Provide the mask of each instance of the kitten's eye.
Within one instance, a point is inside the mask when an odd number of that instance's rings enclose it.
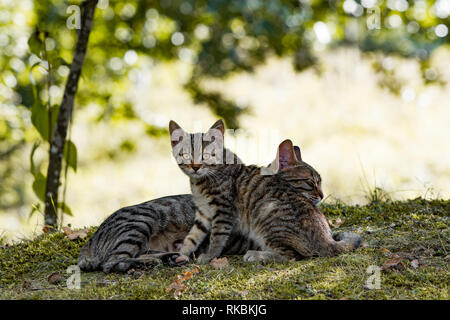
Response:
[[[211,158],[211,154],[207,153],[204,153],[203,156],[204,161],[205,160],[209,160]]]
[[[190,159],[190,154],[186,153],[183,153],[182,155],[183,159],[188,160]]]

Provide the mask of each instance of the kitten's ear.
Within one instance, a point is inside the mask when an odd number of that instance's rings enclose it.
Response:
[[[175,121],[171,120],[169,123],[169,132],[170,134],[172,147],[179,143],[183,138],[184,131]],[[175,131],[175,135],[174,133]]]
[[[298,146],[294,146],[294,149],[295,155],[298,161],[302,161],[300,148]]]
[[[224,122],[221,120],[219,120],[215,122],[210,129],[211,130],[213,129],[218,130],[220,131],[222,135],[224,135],[225,127]]]
[[[170,120],[169,125],[169,133],[172,134],[175,130],[180,129],[182,128],[175,122],[176,121]]]
[[[278,171],[281,171],[286,170],[293,167],[297,165],[297,160],[294,152],[293,145],[291,140],[287,139],[282,142],[279,146],[278,151],[277,158],[279,166],[278,167]]]

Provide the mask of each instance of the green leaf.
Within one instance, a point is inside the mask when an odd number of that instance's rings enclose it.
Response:
[[[48,112],[45,106],[40,103],[40,100],[35,98],[35,102],[32,107],[31,110],[31,121],[33,125],[37,130],[41,136],[45,141],[49,141],[48,132],[49,134],[48,117]]]
[[[65,213],[70,216],[73,216],[73,214],[70,208],[67,204],[63,202],[59,202],[58,204],[58,208],[60,208],[63,212],[64,213]]]
[[[39,171],[39,169],[36,169],[36,167],[34,163],[34,154],[38,147],[39,147],[40,143],[38,142],[37,142],[33,145],[32,150],[30,156],[30,172],[35,178]]]
[[[35,204],[32,205],[32,210],[31,210],[28,218],[31,219],[35,212],[39,212],[40,214],[44,214],[41,211],[40,206],[42,205],[39,203]]]
[[[31,109],[31,121],[33,125],[37,130],[41,136],[45,141],[49,141],[49,133],[48,114],[48,110],[44,104],[41,100],[38,94],[38,85],[34,79],[32,72],[34,71],[32,70],[40,64],[36,62],[30,69],[29,76],[33,91],[33,103]]]
[[[42,47],[42,42],[40,36],[40,32],[38,31],[32,33],[28,40],[28,45],[31,53],[35,54],[36,56],[41,57]]]
[[[77,149],[75,145],[72,141],[68,140],[67,140],[65,145],[64,154],[64,158],[68,166],[72,168],[75,173],[77,170]]]
[[[32,188],[34,192],[39,199],[44,202],[45,200],[46,181],[46,177],[41,173],[40,172],[35,175],[35,179],[32,185]]]

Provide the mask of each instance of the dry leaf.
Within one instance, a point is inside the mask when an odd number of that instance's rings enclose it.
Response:
[[[55,273],[50,274],[47,279],[50,284],[56,285],[60,283],[64,280],[62,276],[57,272],[53,272]]]
[[[210,265],[215,269],[221,269],[229,267],[229,263],[227,258],[225,257],[221,258],[215,258],[211,260]]]
[[[384,248],[382,249],[380,249],[379,252],[381,253],[385,253],[389,256],[393,255],[392,254],[388,249]]]
[[[192,279],[193,275],[194,274],[190,271],[188,270],[187,269],[184,273],[183,279],[186,280]]]
[[[167,287],[165,291],[167,293],[173,290],[174,291],[173,296],[174,294],[175,299],[178,299],[182,293],[188,290],[188,286],[185,282],[193,278],[194,274],[195,274],[199,273],[199,269],[196,267],[193,271],[187,270],[183,273],[183,277],[182,275],[177,275],[177,278]]]
[[[50,232],[52,229],[52,227],[47,225],[45,225],[42,230],[45,234]]]
[[[69,227],[62,227],[63,231],[66,235],[68,239],[73,240],[80,239],[84,239],[86,238],[89,231],[89,229],[85,229],[73,230]]]
[[[394,257],[385,261],[382,267],[382,270],[385,270],[391,268],[398,267],[402,267],[403,269],[407,269],[406,268],[403,262],[403,258],[400,257],[396,255],[394,255]]]
[[[416,259],[415,259],[411,261],[411,267],[415,269],[417,269],[419,265],[419,261]]]

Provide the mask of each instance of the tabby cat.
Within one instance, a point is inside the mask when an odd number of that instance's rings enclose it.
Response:
[[[174,261],[179,256],[178,252],[185,237],[191,228],[194,222],[196,208],[191,194],[185,194],[164,197],[120,209],[107,218],[82,249],[78,261],[78,266],[85,271],[101,270],[106,273],[113,272],[125,272],[132,268],[145,268],[163,263],[171,265],[180,264]],[[227,244],[223,254],[245,254],[249,249],[258,250],[259,248],[254,242],[244,238],[241,233],[233,232]],[[208,245],[207,241],[198,248],[198,254],[205,251]]]
[[[106,273],[113,272],[125,272],[131,268],[143,268],[161,263],[178,264],[175,259],[179,257],[178,252],[182,243],[194,223],[196,207],[191,194],[164,197],[120,209],[106,219],[80,252],[78,265],[81,269],[87,271],[102,270]],[[233,230],[222,254],[243,254],[250,250],[260,250],[257,245],[237,230]],[[292,181],[298,190],[316,204],[323,196],[320,187],[311,191],[308,185],[295,185],[296,181]],[[311,178],[311,167],[299,160],[298,164],[305,167],[305,171],[299,170],[302,178]],[[205,240],[197,250],[196,255],[206,251],[209,242]],[[269,171],[277,172],[279,165],[276,160],[269,166]],[[236,155],[228,151],[229,157],[240,163]],[[296,146],[296,151],[300,160],[300,149]]]
[[[255,242],[261,251],[249,250],[243,258],[247,261],[254,261],[299,259],[316,255],[329,256],[354,249],[361,244],[361,237],[351,233],[340,234],[338,241],[333,238],[329,226],[324,215],[314,205],[309,198],[296,190],[300,188],[310,191],[320,189],[320,176],[311,166],[299,165],[291,140],[285,140],[280,144],[277,156],[279,172],[273,175],[263,174],[268,171],[256,166],[247,166],[240,163],[225,161],[223,142],[224,124],[220,119],[205,133],[188,134],[172,120],[169,125],[172,142],[173,154],[183,172],[189,176],[191,189],[196,209],[194,225],[184,240],[180,251],[182,255],[175,260],[179,262],[188,261],[190,255],[197,250],[209,234],[209,248],[197,258],[198,263],[207,263],[212,259],[220,256],[233,230],[237,230],[247,238]],[[307,171],[312,175],[313,179],[307,179]]]

